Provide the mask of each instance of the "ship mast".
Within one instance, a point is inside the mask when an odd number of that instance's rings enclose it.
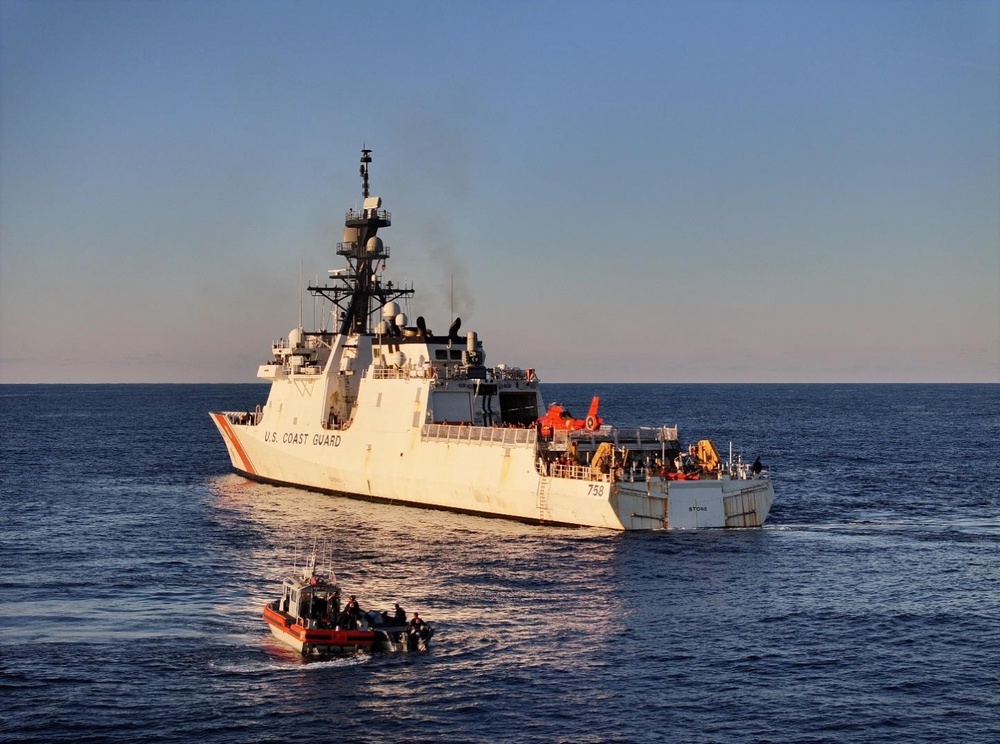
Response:
[[[341,310],[339,334],[363,334],[372,332],[370,321],[374,304],[376,310],[396,298],[413,296],[414,290],[394,287],[391,281],[383,285],[378,273],[379,268],[384,266],[389,256],[389,249],[377,234],[379,228],[391,226],[391,213],[381,208],[381,197],[370,195],[369,166],[372,161],[370,149],[362,148],[359,174],[362,179],[362,210],[351,209],[346,213],[343,240],[337,245],[337,253],[345,257],[350,268],[346,274],[337,277],[342,284],[331,286],[311,286],[307,289],[314,295],[326,297]]]

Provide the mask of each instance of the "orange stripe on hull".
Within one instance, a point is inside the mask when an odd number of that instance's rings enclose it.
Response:
[[[374,643],[375,634],[371,631],[357,631],[326,629],[308,629],[291,621],[288,617],[265,606],[263,618],[267,623],[300,642],[312,645],[326,646],[369,647]]]
[[[244,466],[244,470],[253,475],[257,474],[246,452],[232,428],[227,418],[221,413],[212,414],[223,434],[232,445],[240,458]]]

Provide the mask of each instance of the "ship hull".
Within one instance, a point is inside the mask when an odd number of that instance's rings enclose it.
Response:
[[[654,476],[639,480],[557,478],[544,475],[537,470],[536,433],[533,429],[492,429],[484,427],[447,427],[424,425],[391,431],[354,430],[332,431],[321,428],[298,427],[295,431],[258,425],[234,425],[224,413],[211,414],[226,443],[234,469],[249,479],[362,499],[543,524],[583,526],[617,530],[638,530],[752,527],[763,525],[774,499],[770,481],[762,478],[673,481]]]
[[[265,606],[263,617],[275,638],[302,654],[326,654],[351,653],[360,650],[371,649],[375,641],[375,633],[371,631],[362,631],[316,628],[305,627],[286,614]]]

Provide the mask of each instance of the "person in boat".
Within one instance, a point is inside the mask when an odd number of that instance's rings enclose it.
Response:
[[[407,645],[409,650],[416,650],[422,647],[426,649],[426,643],[430,637],[430,630],[428,625],[420,618],[418,613],[414,613],[413,618],[409,624]]]
[[[395,612],[393,618],[393,624],[395,625],[402,626],[407,624],[406,615],[405,611],[401,607],[398,602],[394,604]]]
[[[327,608],[326,601],[320,597],[314,596],[311,605],[311,617],[321,624],[324,620],[327,612]]]
[[[336,588],[330,600],[331,612],[331,617],[335,619],[339,617],[341,613],[340,608],[340,594],[339,589]]]
[[[751,469],[754,475],[758,475],[762,472],[763,468],[759,455],[758,455],[753,464]]]
[[[359,627],[362,614],[360,606],[356,599],[355,595],[351,595],[343,613],[348,617],[350,624],[354,627]]]

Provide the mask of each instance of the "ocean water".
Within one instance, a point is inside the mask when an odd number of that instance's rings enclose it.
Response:
[[[777,499],[767,526],[757,530],[627,534],[543,527],[358,501],[251,483],[235,475],[206,411],[252,407],[267,395],[260,385],[0,386],[0,742],[157,742],[363,741],[374,742],[1000,742],[1000,385],[543,385],[545,397],[583,413],[595,392],[609,424],[679,424],[684,441],[710,436],[722,451],[760,457],[772,469]],[[430,620],[438,632],[431,652],[306,662],[270,638],[259,615],[285,573],[315,540],[334,546],[340,583],[366,607],[389,608],[394,601]]]

